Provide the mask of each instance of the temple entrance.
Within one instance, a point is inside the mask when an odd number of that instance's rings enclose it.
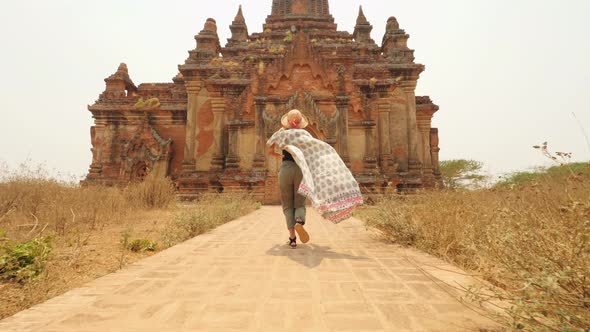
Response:
[[[299,109],[309,122],[308,127],[304,129],[309,132],[314,138],[324,141],[327,141],[327,133],[331,130],[335,130],[335,118],[331,116],[328,116],[321,111],[319,105],[315,100],[311,93],[299,91],[294,94],[287,102],[285,106],[285,111],[293,109]]]
[[[132,172],[131,179],[134,182],[141,182],[145,180],[148,175],[149,171],[149,169],[145,162],[138,162],[134,167]]]

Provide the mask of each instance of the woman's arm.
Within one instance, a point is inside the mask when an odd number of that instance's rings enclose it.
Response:
[[[285,130],[285,129],[281,128],[272,135],[270,139],[266,142],[267,148],[267,154],[271,156],[278,157],[282,157],[282,149],[278,148],[277,144],[281,144],[282,139],[281,138]]]
[[[275,144],[271,144],[273,145],[267,145],[267,154],[274,157],[282,157],[282,154],[278,153],[275,149]]]

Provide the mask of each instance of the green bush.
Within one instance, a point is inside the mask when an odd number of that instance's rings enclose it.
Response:
[[[152,241],[147,239],[136,239],[127,244],[127,249],[128,249],[134,252],[156,251],[158,247],[158,243],[156,241]]]
[[[16,244],[6,243],[0,247],[0,280],[11,281],[15,281],[20,283],[24,283],[36,277],[42,272],[46,262],[53,248],[50,237],[44,237],[35,239],[25,242]]]
[[[485,184],[485,181],[489,178],[486,176],[481,174],[483,169],[483,163],[474,160],[459,159],[455,160],[444,160],[440,162],[440,173],[445,186],[449,189],[473,189],[478,188]]]
[[[293,35],[291,31],[287,31],[285,34],[285,36],[283,40],[286,43],[291,43],[293,40]]]
[[[513,172],[503,177],[496,185],[496,187],[509,186],[517,186],[550,180],[559,181],[575,179],[588,180],[590,179],[590,164],[586,163],[567,163],[562,165],[554,166],[547,168],[540,168],[530,171]]]

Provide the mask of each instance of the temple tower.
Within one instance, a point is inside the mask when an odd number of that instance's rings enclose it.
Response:
[[[314,16],[312,17],[330,16],[328,0],[273,0],[271,15],[276,16]]]
[[[89,107],[96,121],[92,129],[93,159],[87,181],[117,184],[140,178],[145,173],[157,169],[159,174],[168,175],[177,183],[181,196],[192,197],[205,192],[248,191],[264,202],[278,202],[277,175],[280,161],[267,154],[265,142],[280,126],[280,117],[290,109],[299,108],[310,120],[308,130],[313,136],[330,144],[340,155],[357,179],[365,195],[374,196],[440,184],[438,128],[432,128],[432,119],[438,108],[429,97],[415,96],[415,90],[425,66],[414,62],[414,51],[408,47],[409,36],[393,16],[388,19],[381,46],[371,36],[373,28],[361,6],[353,33],[338,30],[330,11],[328,0],[274,0],[261,32],[250,33],[240,5],[229,29],[232,35],[222,47],[216,21],[209,17],[195,38],[195,45],[171,82],[135,85],[131,80],[126,65],[121,65],[115,73],[106,79],[106,89],[95,104]]]

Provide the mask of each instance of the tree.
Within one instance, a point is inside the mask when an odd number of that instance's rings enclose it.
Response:
[[[483,163],[475,160],[456,159],[454,160],[446,160],[440,162],[440,170],[442,179],[446,187],[450,189],[469,188],[477,187],[481,185],[483,181],[487,179],[487,176],[480,174],[483,167]]]

